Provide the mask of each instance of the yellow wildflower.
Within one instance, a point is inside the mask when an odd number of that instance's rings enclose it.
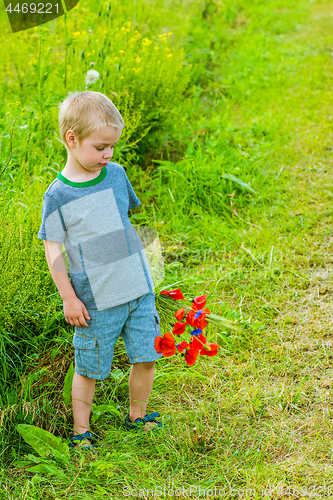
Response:
[[[126,23],[128,28],[130,28],[132,24],[130,21]]]
[[[168,34],[169,36],[173,34],[172,32],[168,32]]]
[[[120,79],[124,79],[124,76],[120,76]]]
[[[125,54],[125,51],[123,50],[119,50],[119,53],[124,54]]]
[[[166,56],[168,57],[173,57],[173,54],[171,53]]]

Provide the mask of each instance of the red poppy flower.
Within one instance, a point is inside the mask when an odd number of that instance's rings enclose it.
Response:
[[[195,311],[191,310],[187,313],[186,320],[186,324],[187,322],[190,326],[194,327],[194,321]]]
[[[205,345],[207,345],[212,349],[210,350],[206,350],[203,346],[200,352],[200,355],[204,355],[209,356],[211,357],[216,355],[218,351],[218,348],[221,347],[221,346],[214,343],[209,343]]]
[[[195,320],[195,326],[200,329],[203,330],[204,330],[204,328],[208,325],[208,321],[203,318],[200,322],[197,323],[197,320]]]
[[[187,313],[186,322],[187,323],[194,328],[198,328],[202,330],[207,326],[208,322],[205,318],[207,313],[206,309],[209,311],[209,309],[205,308],[200,315],[196,318],[195,319],[196,313],[196,311],[192,310],[191,310]]]
[[[182,335],[180,334],[184,333],[187,323],[185,321],[184,323],[180,322],[176,322],[172,330],[172,333],[176,335]]]
[[[191,344],[191,348],[194,349],[198,350],[200,351],[203,347],[202,343],[205,344],[206,344],[206,338],[202,333],[197,336],[192,336],[191,339],[192,340]]]
[[[170,332],[165,332],[167,333],[164,333],[163,337],[156,337],[155,339],[154,346],[157,353],[162,353],[164,357],[170,357],[175,354],[176,350],[175,342],[175,338],[173,336]]]
[[[208,295],[201,295],[203,296],[199,296],[194,299],[193,299],[191,308],[196,311],[198,311],[204,308]]]
[[[210,312],[209,308],[205,307],[207,308],[205,308],[201,310],[197,311],[194,317],[195,320],[199,320],[200,321],[205,318],[205,316],[210,314]]]
[[[162,291],[161,294],[167,295],[176,300],[184,299],[183,293],[182,293],[180,289],[176,289],[174,290],[166,291]]]
[[[180,342],[177,346],[176,346],[179,352],[182,353],[186,347],[187,348],[190,347],[190,344],[185,341]]]
[[[186,363],[190,366],[192,366],[195,364],[197,357],[199,353],[199,350],[191,348],[189,349],[188,349],[185,355],[185,359]]]
[[[182,308],[178,310],[175,314],[176,319],[179,321],[181,321],[183,318],[185,312],[185,308]]]

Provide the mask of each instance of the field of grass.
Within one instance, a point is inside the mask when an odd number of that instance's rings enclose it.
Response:
[[[332,375],[333,253],[331,229],[333,191],[331,186],[333,67],[332,9],[329,1],[285,0],[206,0],[124,1],[120,5],[82,1],[67,16],[37,28],[12,35],[3,9],[0,13],[2,51],[0,94],[0,217],[2,230],[0,237],[0,383],[0,498],[24,500],[158,498],[228,498],[285,499],[331,498],[333,491]],[[207,305],[214,313],[232,316],[245,327],[241,334],[207,326],[207,338],[222,345],[217,357],[200,359],[190,368],[180,356],[158,360],[148,410],[161,413],[166,428],[156,436],[130,434],[122,424],[129,407],[128,386],[129,365],[123,343],[117,342],[111,376],[97,385],[91,430],[100,438],[96,453],[77,451],[68,458],[40,457],[18,432],[17,424],[31,424],[66,439],[70,436],[73,423],[70,404],[63,393],[64,381],[74,357],[72,343],[73,327],[64,320],[62,302],[48,270],[42,241],[38,239],[43,194],[67,160],[65,148],[59,141],[57,106],[70,90],[86,90],[85,73],[93,67],[101,78],[88,88],[107,94],[121,110],[127,125],[113,159],[123,165],[142,203],[131,215],[131,222],[157,228],[163,249],[166,275],[160,288],[181,288],[187,300],[208,293]],[[108,403],[110,411],[99,416],[96,407]]]

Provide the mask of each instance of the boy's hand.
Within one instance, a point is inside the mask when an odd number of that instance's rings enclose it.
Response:
[[[66,322],[74,326],[80,327],[83,326],[88,327],[88,324],[86,323],[86,319],[90,319],[89,314],[85,306],[77,297],[72,297],[74,298],[68,299],[63,301],[63,306]]]

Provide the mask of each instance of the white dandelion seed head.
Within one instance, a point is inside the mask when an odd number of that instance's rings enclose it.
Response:
[[[99,74],[96,70],[89,70],[86,75],[86,79],[85,80],[87,85],[94,83],[98,80],[100,75]]]

